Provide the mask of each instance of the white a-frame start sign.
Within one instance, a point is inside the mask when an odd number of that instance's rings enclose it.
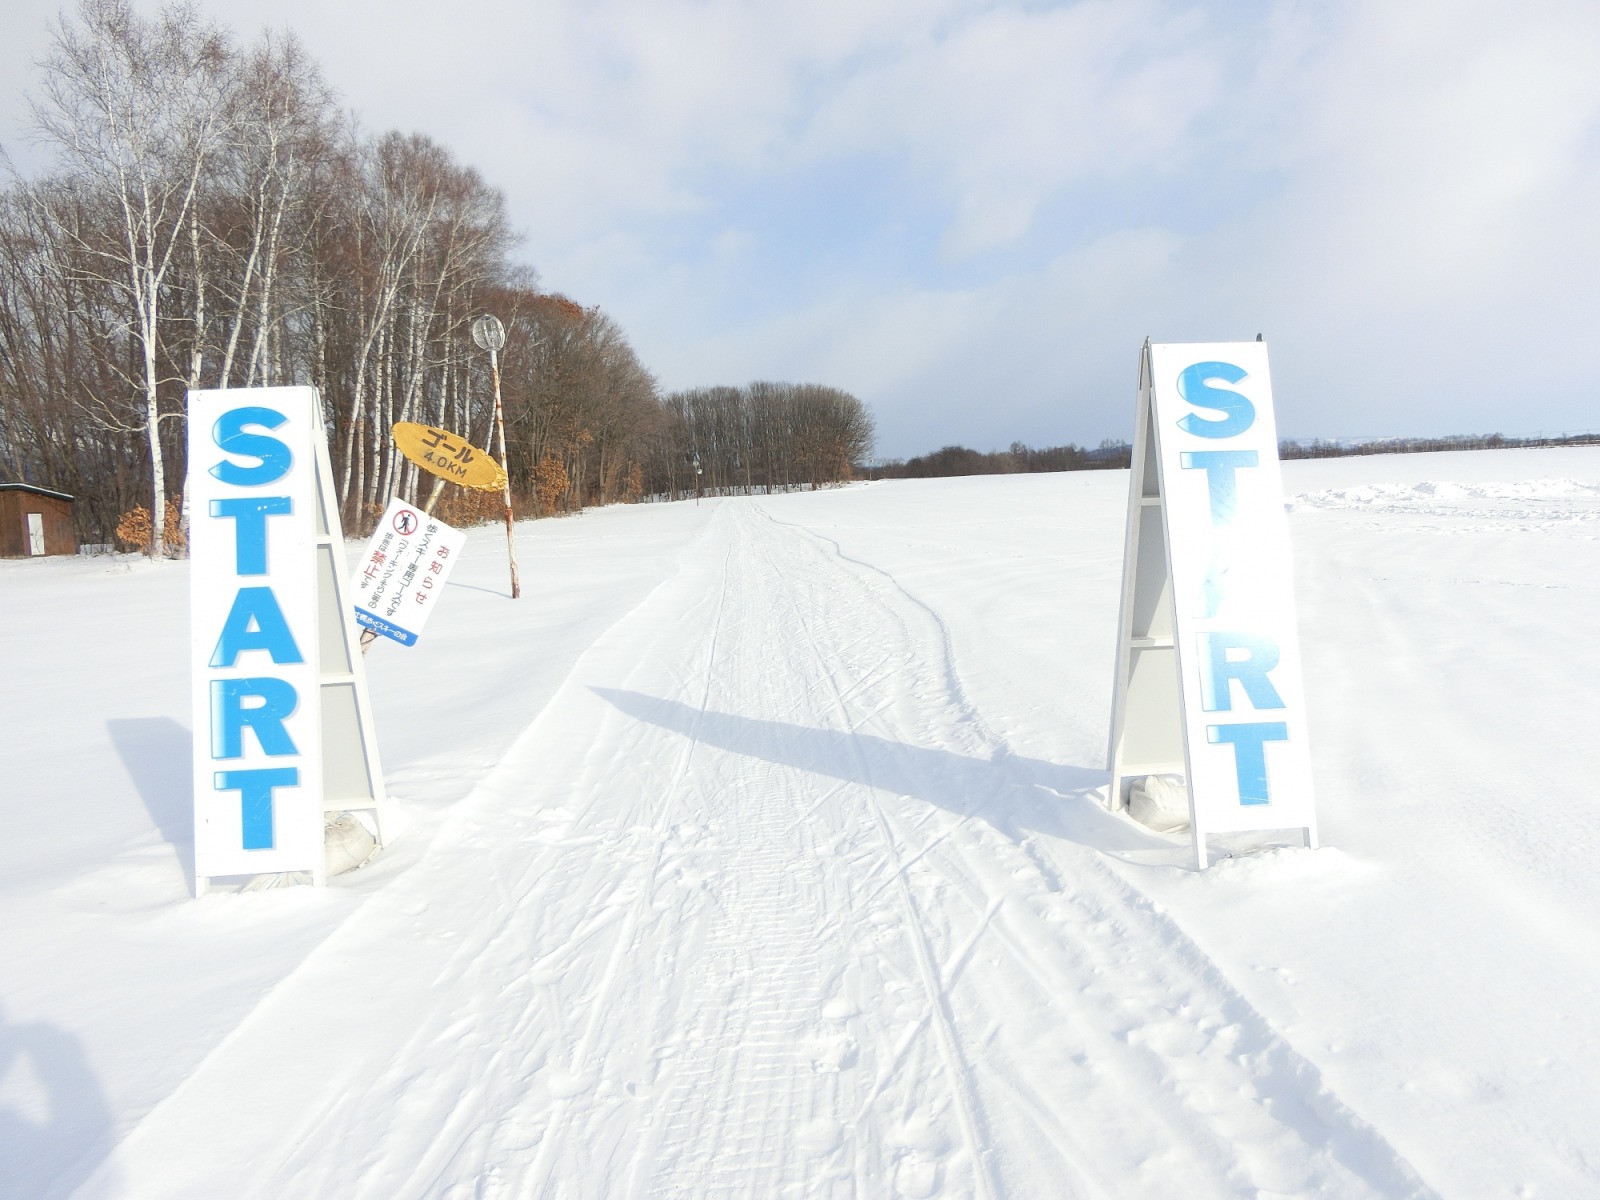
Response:
[[[1180,773],[1187,779],[1196,862],[1207,866],[1206,836],[1223,832],[1300,829],[1308,846],[1316,845],[1316,826],[1288,543],[1266,344],[1257,342],[1145,345],[1141,355],[1110,749],[1110,807],[1123,805],[1125,780],[1153,774]]]
[[[383,845],[385,796],[369,699],[347,585],[343,543],[319,395],[310,387],[191,391],[188,395],[192,685],[195,728],[193,768],[196,895],[203,894],[214,877],[308,871],[317,884],[325,879],[324,813],[367,810],[375,824],[376,841]]]

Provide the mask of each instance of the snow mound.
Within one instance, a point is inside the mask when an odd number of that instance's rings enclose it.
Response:
[[[1286,502],[1286,509],[1338,510],[1385,514],[1562,520],[1600,520],[1600,486],[1563,477],[1509,482],[1464,483],[1448,481],[1422,481],[1411,484],[1371,484],[1342,487],[1295,495]]]
[[[1128,810],[1132,818],[1156,832],[1173,833],[1188,829],[1190,822],[1188,790],[1184,776],[1165,774],[1148,776],[1135,780],[1130,790]]]
[[[373,834],[354,816],[348,813],[341,813],[324,824],[327,875],[331,877],[363,866],[376,855],[378,848]]]

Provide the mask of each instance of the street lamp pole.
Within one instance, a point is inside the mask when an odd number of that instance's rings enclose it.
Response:
[[[501,322],[493,315],[486,314],[474,320],[471,330],[475,344],[489,352],[494,395],[494,410],[499,461],[505,477],[503,492],[504,518],[506,528],[512,599],[520,598],[520,590],[514,540],[514,521],[511,498],[503,410],[497,354],[505,343],[505,331]]]

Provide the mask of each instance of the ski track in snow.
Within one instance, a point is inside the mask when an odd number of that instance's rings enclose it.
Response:
[[[377,895],[266,998],[242,1027],[136,1129],[84,1194],[393,1197],[1395,1197],[1433,1194],[1384,1136],[1351,1111],[1164,912],[1108,868],[1092,847],[1037,839],[1012,814],[1085,800],[1051,792],[985,723],[964,692],[946,628],[887,574],[844,556],[834,543],[746,501],[720,504],[678,571],[591,647],[551,702],[466,802],[413,874]],[[227,1097],[235,1173],[220,1181],[172,1171],[173,1153]],[[312,1054],[311,1076],[238,1100],[238,1070],[279,1054],[287,1039]],[[387,1044],[361,1030],[363,1010],[414,1014],[409,1040]]]

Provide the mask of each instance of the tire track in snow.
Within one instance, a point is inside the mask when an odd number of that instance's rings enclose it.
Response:
[[[340,937],[358,969],[334,973],[323,953],[296,983],[301,1001],[316,982],[320,1004],[274,1004],[265,1042],[316,1046],[324,1084],[263,1158],[243,1157],[228,1194],[454,1197],[589,1196],[734,1195],[836,1197],[1007,1195],[1209,1196],[1426,1194],[1400,1158],[1346,1109],[1179,929],[1086,848],[1015,840],[985,818],[1035,802],[1031,781],[990,757],[1005,750],[962,694],[947,628],[883,573],[850,565],[818,538],[729,503],[679,574],[598,642],[414,871],[429,904],[414,910],[399,888],[363,910],[362,938]],[[302,1030],[308,1015],[329,1023],[326,996],[384,1004],[328,985],[395,977],[415,1029],[396,1044],[350,1046]],[[595,701],[593,685],[632,689],[632,709]],[[370,944],[380,936],[401,949],[409,977]],[[380,1028],[406,1028],[385,1009]]]
[[[519,857],[526,842],[505,839],[505,823],[487,832],[481,874],[498,901],[480,909],[485,922],[460,941],[435,983],[467,998],[470,1013],[425,1022],[368,1086],[375,1092],[392,1091],[421,1136],[415,1164],[396,1172],[405,1182],[390,1189],[363,1179],[348,1195],[455,1195],[454,1179],[477,1178],[474,1196],[530,1196],[528,1174],[545,1146],[559,1148],[567,1116],[584,1093],[599,1037],[599,1023],[610,1004],[591,1005],[576,1047],[563,1068],[551,1067],[553,1050],[563,1037],[561,1015],[566,1008],[539,976],[580,956],[579,950],[620,922],[626,927],[606,952],[600,995],[608,997],[618,978],[617,963],[626,950],[664,852],[659,807],[646,856],[623,856],[624,877],[610,880],[584,850],[639,834],[637,824],[614,835],[538,837],[532,859]],[[562,712],[591,670],[587,654],[473,797],[516,804],[524,781],[544,763],[541,745],[566,725]],[[608,789],[583,783],[606,779],[627,740],[594,739],[566,796],[577,796],[575,811],[559,807],[553,814],[567,830],[593,824]],[[577,921],[568,933],[542,934],[560,907],[548,902],[568,892],[591,903],[575,905],[581,918],[597,907],[599,915]],[[667,591],[684,586],[681,569],[608,630],[597,647],[649,613]],[[334,1134],[342,1117],[355,1137],[365,1114],[341,1101],[317,1126]],[[543,1107],[526,1086],[534,1078],[544,1081]],[[471,835],[481,827],[463,815],[454,823]],[[680,777],[693,744],[675,756]],[[416,1068],[416,1062],[433,1062],[433,1073]],[[671,787],[658,792],[664,802],[672,797]]]
[[[1199,1137],[1200,1159],[1185,1166],[1194,1194],[1253,1194],[1254,1178],[1285,1180],[1300,1194],[1430,1195],[1426,1185],[1384,1139],[1329,1092],[1317,1072],[1222,978],[1217,967],[1171,922],[1093,854],[1071,847],[1071,884],[1054,887],[1037,848],[1005,837],[960,815],[942,822],[953,836],[938,854],[923,846],[924,864],[937,874],[936,886],[961,892],[976,910],[991,907],[1010,881],[995,878],[1002,863],[1036,883],[1027,904],[1008,904],[991,925],[1013,968],[1030,980],[1043,1002],[1071,1009],[1078,1041],[1096,1053],[1066,1064],[1076,1075],[1092,1077],[1078,1091],[1079,1102],[1143,1112],[1164,1134],[1153,1141],[1177,1148]],[[800,526],[773,520],[799,542],[813,546],[816,563],[789,571],[797,579],[829,569],[852,573],[869,606],[878,598],[874,579],[885,580],[935,627],[953,724],[967,736],[949,740],[985,748],[998,760],[1010,750],[987,726],[962,689],[949,630],[940,618],[884,571],[843,555],[835,541]],[[1128,1171],[1095,1171],[1101,1137],[1092,1155],[1049,1097],[1031,1089],[1017,1059],[1006,1069],[989,1054],[974,1060],[991,1096],[998,1090],[1042,1132],[1048,1132],[1065,1162],[1078,1168],[1079,1190],[1117,1196],[1141,1192],[1128,1186]],[[869,725],[912,742],[918,732],[890,702],[875,710],[901,718]],[[1242,1164],[1234,1142],[1248,1130],[1267,1155]],[[1142,960],[1106,949],[1111,941],[1160,948]],[[1000,795],[1024,801],[1024,784],[1002,776]],[[1009,988],[989,988],[989,1005],[1004,1007]],[[1219,1086],[1236,1090],[1243,1104],[1210,1095]],[[1159,1007],[1173,996],[1190,998],[1175,1011]],[[1050,944],[1071,933],[1067,956]],[[842,673],[855,666],[844,653],[834,667]],[[848,617],[860,629],[864,624],[859,608]],[[1077,994],[1077,1003],[1062,1006],[1057,999]],[[1083,909],[1074,922],[1064,905]]]
[[[900,847],[877,800],[870,768],[853,737],[849,743],[863,786],[862,790],[888,861],[890,875],[902,909],[909,943],[914,954],[944,1074],[962,1135],[963,1147],[972,1166],[975,1195],[982,1200],[993,1200],[995,1185],[991,1179],[980,1107],[970,1081],[970,1074],[952,1029],[947,998],[905,873],[910,864],[901,862]],[[836,664],[822,649],[807,617],[788,592],[779,592],[789,605],[794,624],[804,635],[821,675],[830,689],[833,709],[849,730],[855,727],[835,674]],[[870,683],[870,676],[854,688],[859,691]]]
[[[652,727],[629,720],[598,702],[590,691],[595,680],[626,685],[663,677],[661,656],[634,652],[624,669],[588,669],[561,702],[582,712],[545,730],[545,742],[587,745],[583,767],[562,790],[580,797],[579,811],[619,822],[613,835],[600,838],[602,855],[583,853],[595,837],[563,835],[551,850],[557,866],[519,893],[518,910],[555,914],[532,935],[521,975],[538,978],[537,997],[512,1029],[517,1038],[550,1047],[547,1059],[527,1050],[528,1087],[505,1103],[488,1134],[463,1151],[482,1196],[566,1195],[576,1178],[588,1194],[621,1194],[610,1159],[628,1139],[614,1127],[595,1137],[596,1110],[614,1106],[616,1090],[643,1104],[650,1090],[627,1078],[640,1075],[629,1044],[646,1021],[637,1006],[668,1002],[665,1011],[673,1016],[668,977],[653,999],[637,994],[640,980],[630,961],[641,948],[680,931],[659,926],[678,900],[657,901],[668,865],[676,867],[684,853],[678,834],[686,779],[692,777],[699,744],[694,737],[678,747]],[[668,640],[674,688],[692,702],[684,707],[702,712],[729,605],[726,599],[730,542],[709,545],[717,564],[689,565],[674,596],[658,595],[659,613],[640,613],[632,644],[657,645],[663,632],[680,624],[709,629],[686,644]],[[564,1032],[568,1012],[582,1013],[576,1037]],[[513,952],[504,970],[516,975],[519,967]],[[704,600],[702,575],[716,581]],[[642,806],[640,819],[628,817],[630,803]],[[674,765],[667,771],[652,765],[669,756]],[[621,906],[606,912],[608,892]],[[533,745],[528,756],[537,763],[539,746]],[[526,981],[512,979],[521,994]],[[714,529],[727,519],[719,512]]]
[[[719,751],[722,761],[705,761],[691,791],[703,806],[717,852],[716,886],[725,903],[707,930],[698,963],[684,982],[686,1001],[675,1035],[683,1044],[649,1134],[641,1139],[630,1172],[629,1195],[829,1195],[848,1167],[825,1165],[839,1156],[828,1117],[843,1061],[829,1061],[836,1046],[818,1045],[825,1068],[806,1065],[805,1034],[811,1029],[830,975],[821,933],[829,918],[814,871],[815,847],[808,828],[793,817],[801,801],[794,771]],[[734,574],[740,584],[726,622],[725,654],[712,670],[718,687],[743,686],[753,656],[771,639],[750,602],[750,547],[740,538]],[[769,674],[744,699],[764,710],[785,704]],[[848,1060],[854,1053],[846,1046],[837,1058]]]
[[[885,823],[875,855],[845,833],[841,844],[852,858],[840,911],[843,970],[861,972],[862,941],[853,932],[876,891],[891,883],[915,898],[894,938],[922,937],[928,964],[944,958],[931,990],[921,962],[910,967],[930,1022],[941,983],[951,1042],[971,1057],[965,1087],[996,1107],[991,1129],[956,1118],[968,1146],[994,1139],[999,1192],[1024,1195],[1040,1171],[1015,1169],[1018,1154],[1053,1162],[1060,1175],[1047,1195],[1164,1195],[1182,1177],[1190,1195],[1251,1195],[1265,1181],[1304,1195],[1418,1194],[1413,1178],[1398,1168],[1377,1188],[1326,1162],[1284,1171],[1317,1154],[1262,1108],[1300,1109],[1300,1127],[1322,1122],[1360,1141],[1332,1098],[1315,1111],[1320,1085],[1270,1029],[1231,993],[1187,940],[1091,855],[1073,861],[1067,897],[1020,892],[1005,876],[1020,869],[1040,877],[1039,864],[965,815],[955,819],[922,801],[883,801],[869,789],[863,728],[977,751],[983,746],[940,686],[939,658],[892,607],[864,608],[845,579],[800,599],[777,585],[806,576],[830,577],[826,558],[787,557],[753,530],[736,529],[767,569],[719,592],[719,634],[733,620],[740,632],[712,673],[729,691],[726,707],[814,723],[827,711],[846,724],[849,782],[824,786],[813,820],[797,823],[782,786],[767,788],[785,814],[781,826],[737,822],[719,833],[717,871],[729,884],[724,900],[735,911],[768,895],[752,882],[782,869],[733,852],[798,828],[838,833],[839,808],[870,806]],[[757,971],[754,949],[773,936],[757,915],[703,942],[704,958],[747,952],[745,961],[709,962],[697,977],[727,987],[659,1010],[659,1029],[704,1041],[675,1061],[697,1058],[702,1074],[664,1074],[654,1142],[636,1142],[631,1195],[772,1194],[963,1194],[965,1180],[938,1179],[936,1134],[927,1123],[937,1076],[949,1089],[953,1073],[936,1036],[932,1066],[921,1058],[922,1023],[911,1024],[888,1055],[894,1018],[882,997],[853,1023],[874,1030],[862,1047],[903,1126],[925,1128],[908,1154],[886,1145],[894,1118],[880,1103],[840,1104],[847,1089],[815,1087],[812,1105],[867,1114],[833,1157],[852,1189],[807,1171],[784,1137],[800,1125],[801,1090],[784,1091],[768,1065],[786,1060],[765,1019],[782,1010],[792,1032],[804,1007],[791,992],[761,1010],[731,984]],[[764,795],[760,767],[729,767],[727,737],[718,738],[711,690],[702,689],[686,709],[693,801],[738,814]],[[460,1140],[468,1158],[429,1155],[433,1179],[460,1178],[473,1155],[490,1166],[480,1175],[486,1196],[527,1195],[512,1139],[476,1149],[468,1117],[454,1115],[442,1143]],[[567,1123],[539,1143],[563,1151],[563,1194],[603,1194],[583,1184],[582,1143],[613,1144],[618,1135],[589,1093],[566,1100]],[[892,680],[905,694],[842,700],[839,680]],[[581,788],[612,790],[615,770],[602,752]],[[591,864],[573,879],[552,879],[524,900],[556,896],[593,875]],[[1004,1031],[1015,1015],[1037,1035],[1024,1059]],[[744,738],[739,753],[781,760],[784,752]],[[892,791],[926,795],[925,779],[891,778]],[[1154,962],[1118,953],[1129,944],[1160,945]],[[1369,1171],[1382,1177],[1383,1147],[1368,1144]],[[1117,1130],[1123,1122],[1156,1131],[1141,1141]],[[778,979],[790,971],[770,955],[760,962]],[[955,927],[963,901],[974,919],[964,932]],[[762,622],[753,614],[773,604],[783,617]],[[537,1131],[539,1105],[520,1102]],[[572,936],[604,933],[578,920]],[[828,639],[841,626],[853,627],[835,646]],[[1045,1013],[1067,1033],[1038,1025]],[[937,710],[937,728],[918,727]]]
[[[428,989],[411,975],[395,974],[395,985],[361,1007],[370,1020],[330,1018],[327,1002],[317,996],[333,978],[364,993],[372,980],[394,970],[383,950],[435,905],[408,899],[415,881],[439,869],[461,840],[477,828],[466,814],[497,795],[520,771],[556,706],[554,699],[542,706],[446,816],[406,878],[371,896],[293,969],[263,994],[255,1006],[195,1067],[183,1083],[124,1132],[110,1157],[80,1191],[98,1195],[114,1179],[148,1197],[220,1193],[179,1170],[195,1128],[212,1128],[215,1114],[227,1110],[235,1117],[214,1135],[218,1145],[239,1145],[226,1191],[240,1197],[300,1190],[378,1197],[443,1194],[431,1167],[440,1146],[452,1146],[482,1082],[453,1063],[434,1080],[407,1064],[413,1054],[426,1057],[440,1031],[428,1022],[396,1045],[377,1031],[408,1025],[393,1015]],[[396,1156],[407,1163],[388,1184],[381,1170],[352,1175],[345,1139],[366,1140],[370,1116],[362,1102],[391,1084],[406,1098],[421,1092],[448,1098],[453,1087],[464,1104],[437,1100],[441,1116],[430,1123],[424,1152],[405,1146]],[[276,1091],[240,1090],[237,1077],[277,1077],[285,1043],[325,1072],[320,1084],[283,1109]],[[506,939],[520,912],[503,908],[491,916],[481,941],[470,941],[442,959],[424,952],[415,962],[442,967],[441,976],[459,976],[472,959]],[[600,646],[652,607],[683,572],[681,567],[650,587],[601,631],[593,645]],[[582,654],[551,694],[559,697],[583,671]],[[505,882],[490,872],[490,884],[503,901],[509,895]],[[715,534],[710,526],[689,541],[686,554]],[[485,1056],[496,1063],[505,1056],[496,1045]],[[376,1151],[362,1157],[369,1162],[383,1156]]]
[[[571,1097],[589,1091],[601,1070],[598,1039],[610,1013],[624,960],[633,947],[643,913],[651,900],[665,844],[667,818],[675,806],[676,797],[688,772],[698,743],[692,736],[682,748],[668,784],[661,794],[652,827],[653,843],[637,892],[602,972],[597,996],[590,998],[587,1021],[568,1073],[579,1090],[556,1098],[555,1109],[540,1141],[538,1154],[526,1184],[528,1196],[543,1197],[572,1111]],[[714,616],[702,667],[699,708],[703,713],[712,682],[712,669],[727,607],[728,571],[734,548],[730,545],[724,556]]]
[[[855,564],[891,583],[891,591],[931,619],[939,633],[938,677],[929,681],[920,674],[928,664],[910,627],[893,606],[875,597],[873,588],[852,577],[850,582],[867,593],[866,602],[847,615],[838,611],[824,628],[831,631],[846,620],[867,627],[860,610],[866,606],[892,626],[870,642],[898,647],[901,661],[867,665],[854,684],[841,689],[838,677],[855,665],[849,661],[849,650],[863,638],[825,649],[795,598],[786,594],[796,626],[806,630],[813,658],[832,691],[831,704],[852,734],[848,746],[859,779],[867,781],[863,793],[890,867],[886,881],[873,891],[892,886],[900,895],[927,1002],[924,1018],[908,1029],[894,1050],[889,1069],[896,1070],[922,1029],[931,1023],[951,1094],[959,1100],[963,1140],[975,1174],[973,1187],[984,1194],[1007,1190],[994,1178],[980,1100],[955,1032],[948,989],[1001,904],[1001,895],[969,897],[980,919],[963,944],[951,952],[950,965],[941,973],[933,967],[928,933],[919,917],[908,877],[909,869],[970,820],[965,814],[929,837],[908,858],[901,847],[915,847],[917,839],[902,817],[891,820],[877,794],[858,738],[864,724],[889,713],[896,701],[890,696],[870,706],[865,719],[852,713],[848,701],[876,679],[916,682],[911,692],[921,708],[927,708],[928,690],[943,690],[944,707],[954,709],[954,719],[943,726],[941,734],[978,729],[990,738],[977,712],[961,690],[948,631],[943,622],[888,575],[866,564]],[[1058,1130],[1055,1147],[1061,1155],[1060,1167],[1074,1182],[1070,1188],[1059,1181],[1052,1194],[1115,1196],[1117,1191],[1096,1185],[1084,1164],[1093,1157],[1063,1130]],[[830,545],[836,553],[781,572],[789,579],[810,578],[821,569],[838,571],[845,559],[830,540],[760,513],[772,525]],[[890,1081],[883,1075],[857,1116],[867,1120],[873,1099]],[[901,724],[893,722],[885,732],[903,736]],[[894,825],[906,825],[906,833],[896,834]]]
[[[792,849],[815,860],[806,826],[796,826],[792,770],[767,787],[746,757],[705,752],[693,718],[672,733],[606,709],[598,726],[555,723],[547,733],[587,739],[595,748],[573,790],[619,796],[642,786],[621,776],[632,760],[672,759],[689,765],[655,787],[654,813],[669,800],[678,807],[638,848],[655,856],[673,819],[713,828],[696,845],[715,856],[716,891],[698,912],[683,909],[661,916],[640,890],[627,897],[636,925],[627,937],[610,930],[622,920],[583,912],[578,901],[606,868],[582,851],[565,858],[572,872],[517,891],[521,907],[566,907],[568,938],[539,935],[536,963],[566,963],[575,969],[515,1026],[516,1037],[553,1047],[542,1063],[535,1049],[510,1050],[532,1068],[527,1096],[495,1101],[436,1178],[476,1178],[483,1196],[651,1194],[828,1195],[848,1146],[836,1148],[813,1106],[837,1109],[834,1072],[814,1082],[794,1030],[823,1007],[828,967],[815,961],[828,920],[825,903],[800,917],[760,883],[793,874],[780,855]],[[699,633],[698,689],[673,685],[689,715],[706,713],[711,682],[749,662],[765,633],[742,620],[742,605],[726,586],[735,538],[722,554],[722,582],[706,602],[674,600],[639,629],[712,626],[716,646]],[[617,1120],[618,1084],[627,1078],[629,1047],[674,1050],[662,1072],[621,1090],[649,1108],[626,1130]],[[657,961],[679,960],[674,977],[648,996],[638,966],[628,967],[632,947],[674,940],[672,953]],[[576,1009],[600,1024],[590,1055],[560,1055],[562,1013]],[[649,652],[624,673],[597,675],[610,686],[662,679],[662,655]],[[564,1092],[576,1072],[551,1069],[563,1060],[590,1064],[577,1095],[552,1095],[551,1075]],[[644,875],[624,860],[630,876],[672,894],[657,866]],[[812,994],[783,990],[795,978],[815,980]],[[781,858],[754,851],[770,841]],[[868,1186],[836,1194],[873,1195]],[[768,976],[785,986],[762,990]],[[775,957],[768,943],[789,948]]]

